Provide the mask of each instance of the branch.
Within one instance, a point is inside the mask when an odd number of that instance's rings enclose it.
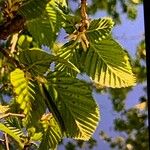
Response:
[[[84,51],[86,52],[86,51],[89,46],[89,42],[87,37],[85,33],[89,27],[90,23],[90,19],[89,19],[87,14],[86,11],[86,0],[81,0],[81,7],[80,11],[81,15],[81,21],[77,24],[76,29],[73,33],[68,36],[69,39],[72,40],[80,42]]]
[[[81,0],[81,16],[82,20],[87,20],[88,18],[88,16],[86,12],[86,0]]]
[[[0,139],[0,143],[4,143],[5,141],[6,140]]]
[[[4,134],[5,140],[6,150],[10,150],[9,147],[9,143],[7,134],[6,133]]]
[[[26,116],[24,114],[20,114],[12,113],[8,113],[6,114],[0,115],[0,119],[3,119],[11,116],[20,117],[24,118]]]
[[[89,24],[90,18],[89,20],[86,10],[87,5],[86,7],[87,3],[86,5],[86,0],[81,0],[81,7],[80,14],[81,12],[81,17],[82,21],[81,19],[81,25],[78,30],[79,32],[83,32],[86,31],[89,26]]]

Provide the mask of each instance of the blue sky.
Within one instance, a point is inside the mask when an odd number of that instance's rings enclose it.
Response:
[[[115,26],[112,32],[113,33],[113,37],[127,50],[132,57],[134,57],[138,43],[143,39],[144,35],[144,22],[143,5],[139,5],[138,8],[138,15],[135,21],[130,21],[125,14],[122,14],[121,16],[122,24],[120,25]],[[114,120],[117,116],[117,115],[113,110],[111,102],[108,97],[108,94],[101,94],[93,93],[93,95],[97,102],[100,108],[101,114],[101,120],[97,129],[93,136],[93,137],[97,139],[98,143],[97,147],[92,150],[110,150],[110,149],[109,145],[105,142],[101,140],[100,141],[99,132],[102,130],[109,134],[112,137],[119,134],[119,133],[113,131],[113,118]],[[138,85],[134,87],[133,91],[128,94],[125,105],[126,105],[126,108],[130,108],[137,104],[138,102],[139,97],[140,97],[145,94],[144,93],[142,89],[142,85]],[[97,12],[93,18],[98,18],[102,17],[107,16],[102,10],[101,12]],[[74,3],[72,4],[74,8],[78,7],[78,3]],[[61,145],[58,149],[58,150],[62,150],[64,149]],[[62,40],[61,37],[60,40]]]

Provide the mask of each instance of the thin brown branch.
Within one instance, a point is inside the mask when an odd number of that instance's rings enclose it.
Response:
[[[4,134],[5,140],[6,150],[10,150],[9,147],[9,142],[7,134],[6,133]]]
[[[80,11],[81,15],[81,25],[78,30],[79,32],[83,32],[86,31],[89,26],[89,19],[87,13],[87,9],[86,11],[87,7],[86,0],[81,0],[81,7]]]
[[[68,36],[69,39],[72,40],[80,42],[84,51],[86,52],[86,51],[89,46],[89,42],[87,37],[85,33],[86,33],[86,32],[89,27],[90,23],[90,19],[89,19],[86,11],[87,5],[86,7],[87,3],[86,5],[86,0],[81,0],[81,9],[80,7],[81,18],[80,22],[77,24],[76,25],[76,29],[73,33]]]
[[[86,0],[81,0],[81,16],[82,20],[87,20],[88,18],[88,16],[86,12]]]
[[[24,114],[20,114],[12,113],[6,113],[8,114],[4,114],[0,115],[0,119],[3,119],[11,116],[24,118],[26,116]]]

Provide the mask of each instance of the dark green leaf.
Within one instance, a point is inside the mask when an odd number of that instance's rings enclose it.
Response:
[[[66,76],[61,75],[63,76],[56,75],[56,79],[51,76],[50,75],[49,83],[55,87],[55,99],[56,97],[58,107],[64,121],[66,129],[66,133],[68,137],[71,137],[77,139],[87,140],[91,137],[95,130],[98,124],[99,120],[99,110],[97,105],[92,96],[92,91],[88,85],[88,84],[83,81]]]

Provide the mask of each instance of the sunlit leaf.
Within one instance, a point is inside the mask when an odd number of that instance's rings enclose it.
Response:
[[[147,106],[147,102],[146,101],[141,103],[140,103],[134,106],[134,108],[136,108],[140,110],[146,110]]]
[[[96,21],[96,19],[91,21],[89,28],[87,31],[87,34],[91,42],[94,42],[99,41],[106,38],[111,32],[112,29],[114,24],[113,20],[110,18],[102,18],[98,19]]]
[[[18,47],[25,50],[31,47],[30,46],[30,45],[32,41],[32,37],[31,37],[27,35],[21,35],[18,40]]]
[[[123,48],[114,40],[109,38],[110,39],[105,39],[100,41],[96,43],[90,43],[90,47],[88,52],[87,53],[83,53],[82,57],[83,63],[84,69],[85,67],[85,72],[91,77],[93,81],[101,86],[108,87],[116,88],[132,86],[135,85],[135,78],[132,72],[132,68],[130,62],[127,52],[125,52]]]
[[[16,134],[15,135],[15,131],[10,129],[6,126],[4,124],[0,123],[0,131],[4,132],[8,134],[19,144],[20,148],[24,148],[22,147],[24,146],[21,140],[20,135]]]
[[[9,105],[1,105],[0,103],[0,116],[2,113],[6,113],[10,108],[9,107]]]
[[[13,85],[15,94],[16,94],[16,100],[18,104],[19,102],[20,106],[20,107],[23,111],[26,116],[26,118],[25,119],[30,122],[31,120],[32,103],[34,103],[35,99],[35,87],[34,85],[22,70],[18,69],[15,69],[12,73],[11,71],[10,78],[11,84]]]
[[[142,1],[140,0],[131,0],[133,3],[138,4]]]

